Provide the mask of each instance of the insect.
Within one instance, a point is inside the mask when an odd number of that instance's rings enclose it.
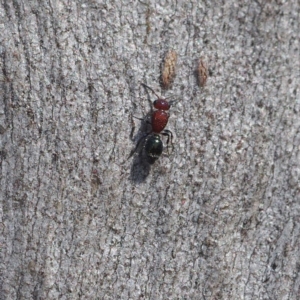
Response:
[[[145,150],[148,156],[152,158],[159,158],[163,151],[163,144],[158,134],[154,134],[150,135],[145,144]]]
[[[203,60],[201,59],[200,59],[198,64],[197,71],[196,69],[197,73],[198,84],[200,87],[204,87],[206,84],[206,83],[208,76],[208,71],[207,66]]]
[[[164,61],[162,65],[161,76],[161,84],[164,89],[169,89],[171,86],[175,78],[176,74],[177,54],[174,50],[169,50],[166,55],[164,59]]]
[[[147,88],[155,94],[157,98],[153,103],[151,103],[156,110],[152,111],[151,116],[151,121],[149,122],[151,125],[151,131],[143,135],[138,142],[136,147],[129,156],[129,158],[136,152],[140,145],[142,141],[146,140],[144,145],[145,151],[148,157],[156,159],[162,154],[163,150],[163,143],[160,137],[160,134],[166,136],[167,136],[167,148],[169,143],[170,139],[172,144],[173,135],[171,131],[166,129],[165,128],[168,122],[169,116],[168,112],[167,112],[170,108],[174,101],[169,102],[165,99],[158,96],[153,89],[146,85],[142,84],[145,88]],[[137,119],[144,120],[139,118]]]

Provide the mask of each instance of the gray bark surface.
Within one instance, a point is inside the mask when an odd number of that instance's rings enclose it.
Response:
[[[0,299],[289,299],[300,299],[300,204],[300,91],[299,87],[300,59],[300,1],[136,1],[0,0],[0,100],[0,157],[1,161],[0,252]],[[141,86],[143,81],[160,94],[178,101],[171,107],[168,127],[174,134],[174,151],[166,152],[151,166],[139,155],[126,159],[145,129],[134,116],[141,117],[150,111],[149,101],[156,97]],[[162,91],[159,84],[160,66],[164,55],[171,48],[178,53],[177,75],[171,90]],[[207,61],[209,76],[205,88],[199,88],[194,72],[199,57]],[[129,136],[134,125],[134,142]]]

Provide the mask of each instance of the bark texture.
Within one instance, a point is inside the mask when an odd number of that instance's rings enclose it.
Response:
[[[270,299],[287,300],[300,299],[300,203],[300,79],[300,5],[298,0],[279,1],[140,1],[0,0],[0,87],[1,192],[0,225],[0,299]],[[150,111],[149,101],[156,97],[141,86],[142,81],[167,98],[179,100],[171,107],[168,128],[175,134],[174,149],[151,165],[139,154],[128,161],[127,157],[146,127],[130,115],[141,117]],[[160,67],[164,54],[172,48],[178,53],[176,78],[170,90],[160,90]],[[205,87],[199,88],[194,72],[200,58],[208,65],[209,75]],[[129,138],[134,123],[136,128],[134,142]]]

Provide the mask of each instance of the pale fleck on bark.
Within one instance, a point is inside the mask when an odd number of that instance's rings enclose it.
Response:
[[[1,105],[0,118],[1,203],[0,218],[0,299],[289,299],[299,299],[300,215],[300,122],[299,71],[300,1],[142,1],[138,2],[122,1],[9,0],[0,2],[1,27],[0,62]],[[148,84],[160,95],[176,102],[171,108],[167,128],[175,134],[174,148],[150,166],[139,153],[128,160],[128,155],[149,126],[131,116],[144,117],[150,110],[149,100],[156,98],[139,84]],[[161,91],[159,81],[163,56],[168,49],[174,49],[178,55],[176,76],[171,90]],[[207,58],[209,73],[207,84],[200,90],[194,71],[199,57]],[[134,141],[129,138],[134,124]]]

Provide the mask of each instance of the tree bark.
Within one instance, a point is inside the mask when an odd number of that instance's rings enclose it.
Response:
[[[1,196],[0,225],[0,299],[299,299],[300,215],[300,118],[299,75],[300,5],[298,0],[280,1],[133,1],[1,0],[0,4],[1,26],[0,120]],[[174,145],[165,151],[155,163],[149,165],[142,147],[128,160],[128,155],[149,126],[131,116],[142,117],[150,112],[149,100],[154,101],[157,97],[139,83],[147,84],[164,97],[177,101],[171,107],[167,128],[174,133]],[[160,86],[161,66],[165,53],[171,49],[177,52],[176,76],[171,89],[163,90]],[[199,87],[195,71],[200,58],[208,67],[208,77],[205,87]],[[134,127],[134,139],[129,138]]]

